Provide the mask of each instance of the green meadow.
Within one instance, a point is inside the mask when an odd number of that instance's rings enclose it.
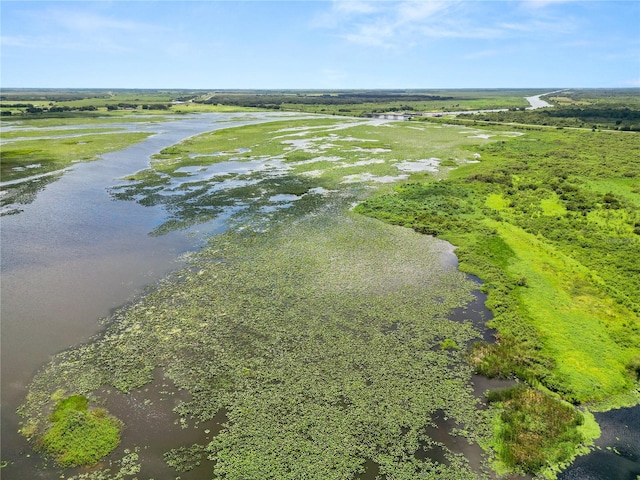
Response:
[[[430,112],[442,112],[505,108],[515,109],[528,107],[525,96],[544,93],[538,90],[504,89],[463,90],[337,90],[326,92],[299,90],[221,90],[215,91],[193,90],[53,90],[11,89],[4,91],[0,103],[0,111],[11,118],[38,117],[71,118],[81,116],[177,113],[189,113],[219,111],[281,110],[334,115],[365,116],[369,114],[393,111]]]
[[[573,128],[606,129],[625,131],[640,131],[640,97],[635,89],[596,90],[592,89],[566,89],[543,97],[555,108],[545,108],[533,110],[513,109],[503,112],[481,113],[465,117],[467,120],[506,123],[532,124],[560,128]]]
[[[535,131],[506,142],[492,143],[479,148],[481,162],[456,169],[445,182],[414,183],[397,187],[393,194],[372,199],[357,207],[356,211],[446,239],[456,245],[461,269],[479,277],[488,296],[487,305],[495,315],[489,325],[499,330],[496,344],[475,343],[470,352],[470,360],[484,375],[506,377],[514,375],[553,398],[597,409],[600,403],[631,405],[638,403],[640,320],[637,296],[639,276],[636,258],[640,258],[640,192],[633,180],[640,174],[638,162],[640,146],[635,135],[623,133],[560,131]],[[511,436],[530,446],[517,443],[502,451],[501,460],[534,471],[540,469],[516,460],[511,452],[525,447],[523,458],[540,449],[531,434],[545,424],[543,415],[527,435]],[[519,415],[503,415],[508,423],[497,430],[504,432]]]

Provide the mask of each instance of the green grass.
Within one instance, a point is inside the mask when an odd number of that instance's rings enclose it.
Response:
[[[120,422],[110,415],[103,409],[89,409],[87,397],[80,395],[73,395],[57,402],[50,417],[51,427],[37,440],[41,447],[47,454],[53,456],[58,464],[63,467],[80,466],[93,466],[102,458],[107,455],[117,447],[120,441]]]
[[[205,101],[212,104],[257,107],[269,109],[347,116],[365,116],[369,114],[394,111],[438,112],[503,108],[515,108],[529,106],[524,97],[542,92],[530,90],[377,90],[345,90],[324,92],[290,91],[225,91],[215,92],[213,96]]]
[[[306,112],[332,115],[361,116],[378,113],[407,111],[412,112],[447,112],[483,109],[512,108],[523,108],[529,105],[523,97],[515,96],[494,96],[496,97],[470,99],[466,98],[454,98],[446,100],[420,101],[371,102],[351,103],[336,105],[306,104],[285,102],[281,105],[281,110]]]
[[[639,219],[640,203],[634,181],[638,176],[639,144],[636,137],[625,133],[615,134],[539,131],[505,142],[494,142],[480,148],[482,163],[466,165],[451,173],[453,178],[437,183],[418,183],[397,187],[394,194],[372,199],[355,208],[358,212],[442,237],[457,245],[460,268],[481,278],[488,295],[487,305],[495,313],[490,325],[498,330],[497,344],[476,344],[470,353],[471,362],[485,375],[506,377],[515,375],[546,392],[555,392],[563,399],[576,404],[609,402],[616,397],[626,404],[637,387],[637,348],[640,343],[640,306],[636,300],[640,279],[636,259],[640,257]],[[535,472],[543,463],[529,464],[524,458],[536,458],[537,447],[523,445],[516,435],[501,452],[503,460]],[[518,415],[506,421],[509,429],[518,427]],[[521,448],[530,452],[514,457],[509,453]],[[543,464],[554,463],[555,454],[549,454]]]
[[[562,393],[565,398],[574,402],[600,401],[606,397],[632,388],[633,383],[626,370],[635,346],[640,339],[634,328],[624,328],[628,319],[634,314],[620,307],[597,288],[590,279],[591,273],[589,269],[528,233],[512,225],[497,223],[493,225],[515,255],[506,270],[510,279],[526,278],[526,287],[520,288],[517,296],[522,310],[530,313],[543,345],[542,352],[555,360],[553,376],[544,380],[548,387]]]
[[[115,133],[122,130],[121,128],[84,128],[74,129],[70,128],[64,129],[49,129],[44,128],[40,129],[16,129],[2,132],[2,139],[5,140],[23,139],[35,137],[68,136],[72,135],[77,136],[86,135],[96,133]]]
[[[488,401],[499,405],[498,421],[496,427],[495,447],[503,463],[510,469],[521,469],[526,472],[538,472],[553,465],[562,464],[573,458],[576,453],[575,445],[584,442],[584,430],[580,428],[586,423],[583,415],[569,404],[565,404],[534,389],[519,385],[505,390],[495,390],[488,393]]]
[[[127,122],[160,122],[169,120],[166,114],[162,115],[154,115],[120,111],[111,112],[101,111],[99,112],[72,112],[67,114],[51,115],[10,117],[4,118],[0,121],[0,125],[16,128],[16,131],[26,131],[31,128],[40,128],[44,129],[51,128],[81,126],[93,125],[97,128],[103,127],[108,129],[112,123],[120,123],[124,120]]]
[[[472,120],[504,123],[509,122],[524,124],[532,124],[562,128],[569,127],[573,128],[608,129],[627,131],[640,131],[640,89],[628,89],[598,90],[569,90],[554,94],[545,99],[555,107],[525,111],[516,111],[485,113],[468,116]]]
[[[483,162],[464,167],[453,173],[460,180],[450,180],[437,185],[411,185],[396,188],[396,195],[370,201],[358,208],[361,212],[447,238],[460,247],[461,266],[484,279],[496,318],[493,323],[508,344],[521,324],[533,326],[535,347],[529,349],[533,359],[538,358],[543,366],[552,361],[551,375],[542,373],[534,366],[515,369],[526,378],[536,378],[574,402],[597,401],[631,388],[634,382],[625,371],[640,340],[636,291],[640,280],[633,258],[638,258],[639,242],[635,227],[638,220],[638,195],[628,189],[638,165],[630,160],[638,149],[636,138],[625,134],[590,134],[550,132],[533,134],[504,143],[493,143],[481,148]],[[568,147],[576,144],[583,146],[571,152]],[[625,188],[619,192],[615,182],[620,182]],[[519,278],[526,286],[518,286]]]
[[[137,133],[115,132],[103,134],[90,134],[74,137],[66,137],[51,139],[34,139],[14,141],[3,145],[0,157],[0,174],[3,181],[9,181],[58,170],[65,168],[75,162],[93,160],[106,153],[122,149],[128,146],[141,141],[148,137],[150,133]]]

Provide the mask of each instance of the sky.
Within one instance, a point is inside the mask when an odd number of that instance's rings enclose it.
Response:
[[[124,1],[50,1],[6,0],[0,1],[0,88],[133,88],[238,89],[517,88],[613,88],[640,87],[640,0],[612,1],[526,0],[365,1],[349,0],[319,1]]]

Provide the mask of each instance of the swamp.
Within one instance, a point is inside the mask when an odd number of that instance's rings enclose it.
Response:
[[[468,92],[333,92],[320,100],[309,92],[134,92],[106,97],[56,92],[17,92],[25,104],[40,96],[63,111],[13,113],[2,118],[2,398],[3,477],[87,480],[172,478],[185,480],[266,478],[405,479],[586,478],[604,464],[623,479],[640,475],[638,412],[640,364],[639,271],[634,259],[640,257],[640,143],[632,127],[613,129],[582,128],[581,120],[542,126],[548,117],[518,110],[525,97],[542,91]],[[438,113],[459,106],[512,109],[508,118],[456,115],[398,121],[370,118],[371,105],[394,107],[395,101],[422,110],[432,101]],[[564,119],[569,101],[589,102],[588,92],[562,92]],[[640,104],[636,91],[619,93],[633,109]],[[358,104],[357,113],[339,111]]]

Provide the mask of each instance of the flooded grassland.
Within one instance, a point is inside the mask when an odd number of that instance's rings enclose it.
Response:
[[[322,119],[257,125],[201,135],[164,150],[147,169],[126,176],[111,189],[112,198],[164,209],[167,218],[148,231],[157,236],[223,218],[229,230],[211,238],[208,245],[181,271],[168,278],[138,302],[112,316],[105,331],[89,342],[61,353],[35,377],[21,411],[24,433],[35,439],[49,428],[49,414],[58,399],[75,394],[84,395],[124,422],[120,446],[94,469],[66,471],[77,478],[241,478],[348,478],[476,478],[490,475],[486,458],[466,458],[462,452],[475,451],[433,435],[433,427],[447,424],[464,445],[485,444],[492,431],[471,385],[472,371],[464,360],[465,345],[482,335],[469,321],[450,320],[453,311],[471,302],[476,284],[457,270],[450,244],[398,227],[388,225],[350,213],[350,207],[398,180],[443,175],[447,167],[474,161],[473,145],[511,136],[509,132],[492,132],[490,137],[468,128],[335,119]],[[47,471],[58,476],[52,463]]]

